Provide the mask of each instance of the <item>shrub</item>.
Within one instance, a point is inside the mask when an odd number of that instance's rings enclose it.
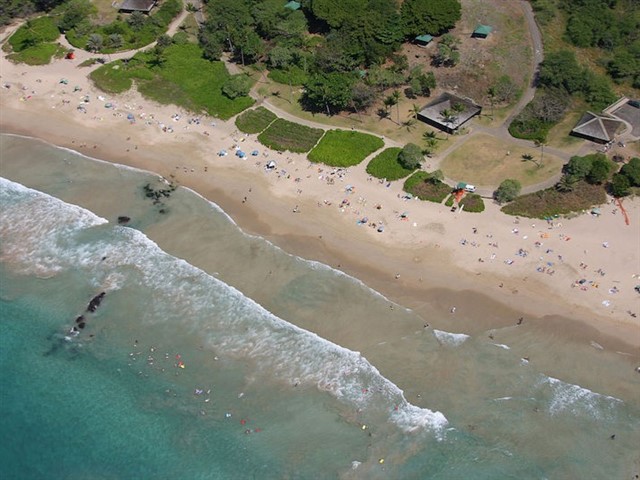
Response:
[[[353,131],[341,130],[329,130],[308,156],[309,160],[313,162],[320,162],[330,166],[345,167],[356,165],[363,161],[369,155],[382,147],[384,143],[382,139],[376,136]]]
[[[519,195],[521,188],[520,182],[514,179],[507,179],[502,182],[498,188],[494,193],[494,199],[499,203],[506,203],[512,201]]]
[[[626,196],[630,194],[630,183],[628,177],[620,173],[617,173],[613,176],[610,188],[611,193],[613,196],[618,198]]]
[[[258,140],[264,145],[275,150],[282,151],[288,150],[288,151],[304,153],[310,151],[322,136],[325,131],[309,127],[278,118],[265,130],[258,136]]]
[[[235,123],[238,129],[243,132],[253,134],[259,133],[266,129],[277,117],[274,113],[261,106],[252,110],[247,110],[236,118]]]
[[[421,164],[424,159],[421,148],[419,146],[412,143],[407,143],[402,149],[398,156],[398,161],[405,169],[410,170],[414,170],[420,168]]]
[[[308,79],[308,75],[299,67],[293,65],[286,69],[275,69],[270,71],[268,75],[269,78],[274,81],[285,85],[302,86]]]
[[[402,149],[396,147],[392,147],[386,149],[369,162],[366,168],[367,173],[377,178],[384,179],[391,181],[400,179],[405,177],[412,173],[415,169],[408,169],[401,165],[398,160],[398,156]]]
[[[583,181],[577,181],[574,185],[572,190],[568,192],[561,192],[555,188],[551,188],[518,197],[512,202],[501,209],[504,213],[532,218],[544,218],[586,210],[596,205],[603,204],[606,200],[605,190],[600,186],[589,184]]]
[[[24,63],[28,65],[45,65],[50,63],[52,57],[63,50],[58,44],[48,43],[41,43],[25,49],[13,54],[8,55],[8,57],[12,62]]]

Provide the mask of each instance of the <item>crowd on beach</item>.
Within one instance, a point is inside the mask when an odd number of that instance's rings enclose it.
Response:
[[[412,245],[437,249],[443,247],[453,253],[452,260],[461,269],[475,273],[487,272],[507,278],[517,277],[524,281],[536,279],[556,293],[560,291],[573,303],[584,304],[576,295],[591,294],[590,307],[602,315],[616,314],[619,320],[636,316],[637,302],[634,285],[640,282],[637,226],[625,226],[614,204],[606,205],[601,214],[568,220],[552,219],[541,225],[504,215],[489,200],[484,213],[452,212],[442,205],[423,202],[403,192],[401,183],[372,178],[364,171],[365,163],[349,168],[337,168],[309,162],[303,154],[276,152],[258,143],[256,136],[239,133],[233,123],[183,111],[175,106],[163,106],[144,99],[135,91],[114,97],[95,91],[82,70],[68,64],[39,67],[32,73],[3,59],[2,90],[1,100],[4,108],[39,111],[44,108],[59,112],[69,123],[69,144],[81,152],[103,146],[96,143],[89,144],[76,126],[107,131],[111,150],[121,148],[135,165],[135,152],[146,147],[165,142],[188,145],[185,155],[174,164],[178,182],[187,185],[192,181],[202,180],[202,174],[213,175],[217,168],[251,171],[265,180],[273,194],[290,202],[288,213],[308,215],[313,222],[312,207],[331,211],[345,233],[365,231],[384,245]],[[253,191],[250,186],[237,199],[248,208],[257,208],[252,202]],[[226,149],[235,152],[242,150],[259,154],[240,157],[235,155],[219,156],[215,153]],[[629,207],[636,222],[640,215],[637,199]],[[609,245],[609,234],[621,242]],[[613,228],[624,233],[624,239],[612,232]],[[422,278],[425,272],[414,272],[413,277]],[[600,245],[600,253],[593,247],[596,242]]]

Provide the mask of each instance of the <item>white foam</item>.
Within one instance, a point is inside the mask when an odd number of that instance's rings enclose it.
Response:
[[[620,399],[610,396],[599,394],[581,386],[564,382],[556,378],[544,376],[538,384],[539,387],[550,386],[552,395],[549,405],[549,413],[554,414],[567,411],[574,414],[587,414],[599,419],[605,414],[609,414],[614,407],[623,403]]]
[[[458,346],[464,343],[464,342],[471,337],[468,334],[454,333],[434,329],[433,334],[436,338],[440,344],[451,346]]]
[[[108,223],[106,219],[97,216],[91,212],[75,205],[68,204],[47,194],[28,188],[20,184],[0,177],[0,204],[2,204],[2,214],[0,218],[0,238],[2,238],[2,248],[0,252],[0,259],[18,268],[22,273],[43,276],[51,276],[65,267],[59,260],[66,252],[71,239],[86,229]]]
[[[510,350],[510,347],[508,345],[504,344],[500,344],[492,343],[492,345],[506,350]]]
[[[298,382],[314,385],[356,409],[367,409],[384,414],[406,432],[427,429],[438,432],[448,423],[443,414],[411,405],[398,387],[384,377],[360,353],[349,350],[278,318],[234,288],[184,261],[168,255],[142,233],[131,228],[114,225],[94,235],[78,238],[85,230],[108,222],[88,211],[50,196],[7,181],[6,185],[18,193],[11,200],[2,217],[3,254],[11,253],[26,270],[33,264],[44,265],[49,273],[69,269],[83,272],[100,286],[113,289],[133,287],[152,290],[154,299],[145,309],[145,315],[136,320],[150,325],[168,322],[199,334],[218,354],[253,359],[256,365],[267,374],[291,383]],[[22,236],[22,228],[29,234],[28,240],[16,242],[12,233]]]

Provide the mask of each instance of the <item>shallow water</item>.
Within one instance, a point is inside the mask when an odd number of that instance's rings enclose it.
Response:
[[[291,256],[263,239],[243,234],[217,206],[180,187],[158,206],[144,196],[143,185],[163,186],[155,175],[100,162],[30,140],[1,135],[2,175],[29,188],[4,180],[0,186],[2,214],[0,223],[2,410],[7,435],[0,442],[0,471],[4,478],[176,478],[463,478],[630,478],[638,469],[637,446],[640,442],[640,388],[626,358],[611,352],[575,346],[540,329],[511,327],[495,332],[496,341],[460,330],[424,329],[425,322],[438,323],[436,318],[424,318],[391,302],[358,281],[324,265]],[[557,365],[547,369],[521,359],[523,350],[533,357],[551,357]],[[86,316],[86,327],[68,341],[64,339],[80,313]],[[95,313],[83,313],[92,297],[104,290],[107,295]],[[120,214],[132,218],[126,227],[116,225]]]

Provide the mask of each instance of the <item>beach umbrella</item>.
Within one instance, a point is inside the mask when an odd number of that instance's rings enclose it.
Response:
[[[251,152],[251,155],[254,156],[258,156],[259,154],[258,150],[255,150]]]

